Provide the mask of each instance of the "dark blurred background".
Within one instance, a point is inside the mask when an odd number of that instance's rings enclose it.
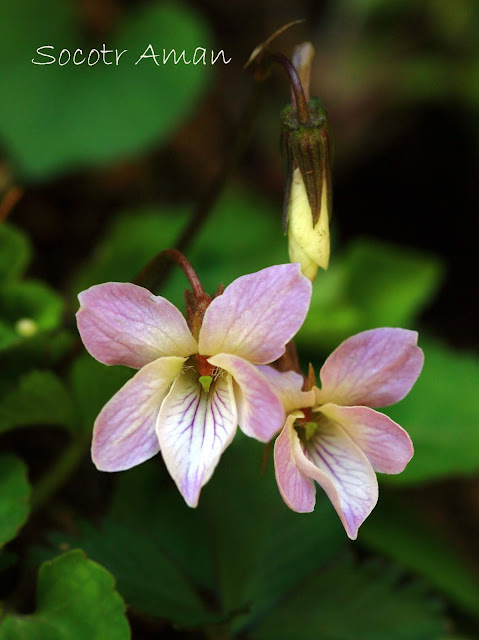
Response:
[[[332,245],[331,271],[317,276],[317,300],[299,346],[305,363],[312,352],[318,360],[349,333],[390,321],[421,329],[422,334],[464,354],[472,375],[451,368],[451,382],[468,389],[467,423],[451,420],[445,409],[463,400],[449,396],[449,360],[444,360],[435,391],[434,356],[427,380],[431,416],[424,432],[403,421],[417,443],[418,462],[405,484],[424,481],[423,486],[398,492],[405,504],[413,503],[445,543],[459,553],[478,581],[479,485],[478,407],[474,392],[477,369],[479,310],[477,290],[477,217],[479,210],[479,3],[475,0],[331,0],[327,1],[209,0],[174,3],[116,0],[21,0],[0,6],[0,196],[16,186],[22,194],[7,219],[30,238],[34,253],[26,276],[44,281],[66,300],[63,324],[73,332],[77,290],[103,279],[131,280],[148,258],[175,241],[194,203],[200,201],[228,157],[255,81],[243,66],[253,49],[284,23],[304,18],[275,41],[274,48],[289,56],[294,45],[309,39],[316,49],[310,92],[320,97],[327,109],[334,143]],[[266,80],[251,140],[232,177],[213,223],[204,228],[194,262],[208,282],[229,281],[243,272],[288,258],[280,228],[284,179],[279,149],[279,113],[289,99],[288,82],[279,70]],[[401,255],[394,277],[386,270],[380,286],[396,295],[396,283],[419,290],[402,316],[399,292],[394,314],[367,315],[357,298],[369,299],[368,282],[358,281],[340,290],[342,256],[361,239],[360,255],[373,265],[363,278],[379,277],[383,262]],[[35,66],[31,62],[37,47],[51,43],[55,50],[100,47],[103,43],[132,52],[118,67]],[[80,476],[71,476],[62,499],[83,514],[101,514],[111,479],[99,480],[86,459]],[[231,63],[191,67],[132,63],[151,41],[157,49],[223,49]],[[15,434],[3,441],[30,462],[34,479],[44,471],[37,449],[48,451],[46,461],[56,458],[55,431],[47,437],[32,432],[28,442]],[[468,634],[478,632],[471,604],[462,609],[457,600],[450,606]],[[462,468],[454,449],[457,440],[469,456]],[[366,544],[395,556],[371,534]],[[52,516],[34,523],[39,530],[64,517]],[[443,435],[433,444],[436,425]],[[55,369],[62,374],[66,366],[62,360]],[[27,530],[29,540],[39,535]],[[446,460],[451,441],[451,461]]]

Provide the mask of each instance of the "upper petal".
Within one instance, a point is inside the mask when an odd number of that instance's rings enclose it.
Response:
[[[382,328],[362,332],[344,341],[328,358],[320,371],[321,389],[318,394],[318,404],[335,403],[341,405],[366,405],[372,407],[382,407],[396,403],[407,395],[421,372],[424,360],[423,352],[417,345],[418,332],[395,328]]]
[[[279,397],[287,413],[294,410],[313,406],[316,402],[316,395],[314,390],[306,391],[302,391],[304,379],[301,375],[293,371],[280,372],[268,365],[260,365],[256,367],[260,372],[268,381],[271,387]]]
[[[197,345],[180,311],[166,299],[154,295],[145,288],[129,283],[117,283],[111,282],[93,286],[79,294],[80,309],[77,313],[77,320],[80,336],[91,355],[104,364],[113,365],[117,364],[138,368],[162,356],[177,356],[186,357],[197,352]]]
[[[296,457],[302,455],[300,440],[294,428],[294,422],[297,417],[303,417],[302,412],[294,412],[288,416],[284,428],[276,440],[274,449],[275,475],[280,493],[288,507],[297,512],[303,513],[314,511],[316,489],[312,479],[300,471],[296,463]]]
[[[237,428],[237,415],[232,386],[231,375],[222,375],[213,382],[207,394],[199,382],[197,372],[186,369],[176,380],[162,406],[157,422],[157,433],[165,465],[188,505],[193,507],[197,505],[201,488],[210,478],[223,452],[233,439]]]
[[[295,450],[295,458],[299,471],[317,481],[327,494],[338,514],[350,539],[356,539],[359,527],[370,513],[376,504],[378,497],[378,488],[376,476],[367,458],[341,427],[324,417],[321,421],[317,432],[307,444],[305,452]]]
[[[141,463],[159,452],[159,445],[155,430],[156,420],[163,400],[173,379],[180,373],[185,359],[178,357],[164,357],[145,366],[115,394],[102,410],[95,421],[92,445],[92,459],[99,470],[108,471],[118,471],[128,469]]]
[[[227,354],[218,354],[208,359],[208,362],[229,372],[233,377],[235,383],[234,390],[238,413],[238,424],[245,434],[264,442],[269,441],[283,426],[285,419],[285,412],[278,396],[271,388],[266,378],[260,373],[256,367],[240,357]]]
[[[321,407],[321,412],[337,423],[346,431],[353,441],[365,454],[376,472],[391,474],[397,474],[402,472],[414,454],[413,444],[407,432],[399,425],[385,415],[367,407],[343,407],[333,404],[328,404]]]
[[[199,352],[204,355],[214,355],[220,353],[229,353],[239,356],[257,364],[267,364],[278,358],[284,353],[285,345],[296,333],[305,319],[310,303],[312,287],[310,281],[302,275],[298,264],[287,264],[269,267],[258,272],[240,277],[227,287],[223,294],[214,299],[206,311],[199,337]]]

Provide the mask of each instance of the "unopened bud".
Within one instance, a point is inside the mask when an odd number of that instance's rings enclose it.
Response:
[[[282,140],[282,148],[287,181],[284,206],[284,226],[289,235],[289,252],[291,262],[301,262],[303,273],[313,281],[319,265],[326,270],[329,262],[330,247],[329,224],[332,202],[329,133],[325,111],[318,99],[312,98],[308,104],[310,122],[306,124],[298,122],[294,106],[285,107],[282,116],[283,125]]]

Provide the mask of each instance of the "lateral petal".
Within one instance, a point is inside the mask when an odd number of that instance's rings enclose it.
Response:
[[[144,367],[116,393],[104,407],[95,421],[92,445],[92,459],[98,469],[104,471],[119,471],[128,469],[141,463],[158,453],[159,445],[155,430],[156,421],[163,400],[173,380],[181,371],[185,359],[178,357],[165,357],[154,361]]]
[[[399,425],[385,415],[367,407],[343,407],[333,404],[328,404],[321,407],[321,412],[333,421],[340,425],[348,434],[355,444],[359,447],[369,460],[373,468],[377,472],[389,474],[397,474],[402,472],[414,454],[413,444],[407,432]]]
[[[314,511],[316,489],[313,480],[298,469],[295,458],[302,455],[300,440],[294,428],[294,422],[297,417],[303,417],[303,412],[295,412],[289,415],[282,431],[276,440],[274,448],[275,474],[280,493],[287,506],[294,511],[302,513]]]
[[[237,415],[231,376],[224,374],[213,381],[207,394],[203,388],[195,371],[185,370],[175,381],[161,408],[156,429],[165,465],[187,503],[191,508],[197,505],[201,488],[207,483],[219,461],[221,455],[234,438],[237,426]]]
[[[302,391],[302,388],[304,380],[302,376],[294,371],[281,372],[268,365],[257,365],[257,369],[268,381],[271,387],[279,397],[286,412],[308,407],[313,407],[317,399],[314,390],[306,391]]]
[[[247,435],[263,442],[268,442],[283,426],[285,419],[285,412],[278,396],[271,388],[266,378],[258,370],[255,366],[240,357],[227,354],[218,354],[208,359],[209,363],[226,371],[231,374],[235,382],[234,389],[238,414],[238,423],[243,432]]]
[[[94,358],[107,365],[123,365],[135,368],[140,368],[158,358],[166,356],[186,357],[197,352],[197,345],[180,311],[166,299],[153,294],[145,288],[129,283],[120,283],[111,282],[93,286],[79,294],[80,308],[76,315],[79,333],[86,348]]]
[[[396,403],[407,395],[421,372],[424,360],[423,352],[417,345],[418,332],[395,328],[381,328],[362,332],[344,341],[327,359],[320,371],[321,389],[318,393],[318,404],[334,403],[340,405],[364,405],[372,407],[383,407]]]
[[[339,516],[348,535],[352,539],[356,539],[359,526],[361,525],[377,503],[378,495],[378,488],[376,476],[368,459],[354,443],[345,431],[326,417],[319,424],[318,430],[307,444],[305,453],[294,450],[295,458],[299,471],[317,481],[327,494]]]
[[[286,264],[269,267],[258,272],[240,277],[227,287],[223,294],[214,299],[206,311],[199,337],[199,354],[212,356],[221,353],[234,354],[256,364],[267,364],[278,358],[284,353],[286,344],[296,333],[304,321],[309,307],[312,289],[311,282],[302,275],[299,264]]]

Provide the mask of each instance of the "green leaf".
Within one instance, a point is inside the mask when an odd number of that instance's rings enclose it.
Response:
[[[26,616],[8,615],[0,626],[0,640],[85,640],[127,640],[131,637],[128,623],[125,614],[125,606],[121,598],[115,590],[113,577],[102,567],[86,558],[82,550],[74,550],[43,564],[39,571],[36,613]]]
[[[415,447],[415,455],[404,472],[398,476],[386,476],[388,482],[396,484],[412,484],[446,476],[476,473],[479,469],[479,443],[477,390],[479,386],[479,359],[473,355],[453,351],[435,342],[420,339],[419,343],[423,348],[425,355],[425,366],[411,393],[401,402],[385,411],[410,433]]]
[[[218,620],[218,613],[203,601],[202,595],[212,591],[214,584],[214,570],[211,533],[200,511],[188,508],[175,487],[165,488],[166,471],[155,460],[120,474],[111,512],[98,529],[86,523],[80,523],[80,539],[60,534],[52,534],[49,539],[57,549],[80,544],[90,556],[109,569],[117,577],[119,590],[129,605],[150,616],[165,618],[186,628]]]
[[[60,0],[45,0],[40,11],[34,0],[21,0],[0,5],[0,22],[4,36],[0,42],[0,94],[9,98],[0,102],[0,135],[13,163],[26,178],[39,179],[80,166],[100,165],[149,149],[170,137],[185,118],[189,116],[206,87],[211,76],[211,65],[163,62],[163,48],[168,52],[174,48],[178,54],[184,49],[190,61],[197,46],[211,48],[211,38],[204,21],[189,6],[175,3],[153,3],[131,10],[103,40],[86,43],[78,29],[78,19],[71,5]],[[36,53],[36,47],[47,45],[55,47],[44,52],[54,55],[57,61],[62,48],[68,48],[72,54],[79,47],[87,57],[91,48],[101,49],[103,41],[110,49],[127,50],[115,65],[115,54],[108,54],[107,61],[114,64],[76,65],[71,61],[63,67],[58,64],[36,65],[31,61],[48,62],[47,58]],[[135,64],[150,42],[162,60],[158,67],[151,58]],[[53,106],[51,98],[54,94],[56,98]],[[26,26],[25,15],[30,16]]]
[[[95,559],[112,571],[118,579],[119,590],[129,604],[148,615],[165,618],[176,624],[187,627],[208,623],[219,623],[235,616],[235,630],[250,623],[270,609],[315,569],[329,561],[347,542],[338,518],[327,500],[319,496],[316,513],[309,515],[294,514],[285,506],[279,494],[271,467],[261,475],[262,444],[240,436],[224,455],[212,479],[204,489],[197,510],[187,507],[165,470],[156,460],[121,474],[111,511],[99,530],[82,524],[80,540],[58,534],[50,537],[56,548],[79,544]]]
[[[426,518],[411,506],[411,501],[388,494],[383,496],[381,501],[361,529],[360,542],[375,550],[388,555],[405,567],[427,578],[429,582],[440,590],[459,606],[472,615],[479,617],[479,575],[475,574],[451,541],[447,540],[438,528],[431,525]]]
[[[5,285],[0,288],[0,350],[10,347],[34,337],[37,333],[57,328],[60,322],[63,308],[63,301],[51,288],[40,282],[24,281]]]
[[[256,640],[315,640],[319,638],[326,640],[394,640],[444,640],[446,627],[438,603],[429,596],[421,585],[416,583],[399,584],[402,577],[397,570],[375,562],[357,566],[347,557],[322,571],[314,571],[307,581],[256,627],[250,630],[250,637]]]
[[[16,228],[5,222],[0,225],[0,284],[13,280],[21,275],[29,262],[31,251],[30,245],[26,236]]]
[[[27,478],[27,468],[20,460],[13,456],[2,454],[0,457],[0,547],[16,536],[19,528],[26,522],[29,511],[30,487]]]
[[[93,559],[99,562],[114,574],[118,582],[118,589],[129,605],[151,616],[167,619],[176,624],[186,627],[193,627],[216,620],[217,615],[207,609],[182,567],[170,556],[169,549],[163,548],[161,530],[155,530],[152,523],[149,528],[145,528],[145,523],[137,524],[106,519],[98,530],[85,523],[80,524],[80,539],[75,541],[68,537],[56,535],[51,538],[58,548],[69,544],[73,546],[80,544]],[[167,518],[174,519],[176,514],[171,512]]]
[[[82,425],[82,429],[88,431],[92,430],[94,422],[101,409],[110,399],[132,376],[135,372],[131,369],[120,366],[110,367],[100,363],[86,353],[75,360],[70,373],[71,386],[74,394],[78,412],[78,422]]]
[[[17,387],[0,398],[0,432],[17,427],[37,425],[55,425],[73,429],[76,423],[75,409],[70,392],[56,375],[49,371],[32,371],[22,377]]]
[[[182,497],[172,482],[162,464],[156,460],[123,473],[119,476],[109,515],[110,519],[142,530],[142,534],[155,541],[181,569],[182,574],[190,576],[191,580],[203,590],[214,590],[215,584],[214,557],[210,526],[202,508],[192,509],[186,506]]]
[[[361,239],[354,242],[340,259],[326,272],[318,274],[309,314],[298,336],[299,343],[306,345],[317,345],[328,349],[336,347],[340,342],[356,332],[382,326],[412,327],[418,315],[434,296],[442,280],[442,268],[437,259],[407,249],[385,244],[372,239]]]
[[[245,613],[235,621],[235,631],[246,625],[277,604],[285,594],[298,585],[305,577],[334,557],[347,541],[338,518],[326,497],[319,492],[315,511],[311,514],[297,514],[288,509],[281,498],[275,481],[272,460],[265,472],[261,472],[265,446],[239,434],[233,445],[225,452],[212,480],[203,491],[200,507],[207,511],[212,530],[216,532],[215,546],[217,571],[223,607],[227,611],[241,611]]]

